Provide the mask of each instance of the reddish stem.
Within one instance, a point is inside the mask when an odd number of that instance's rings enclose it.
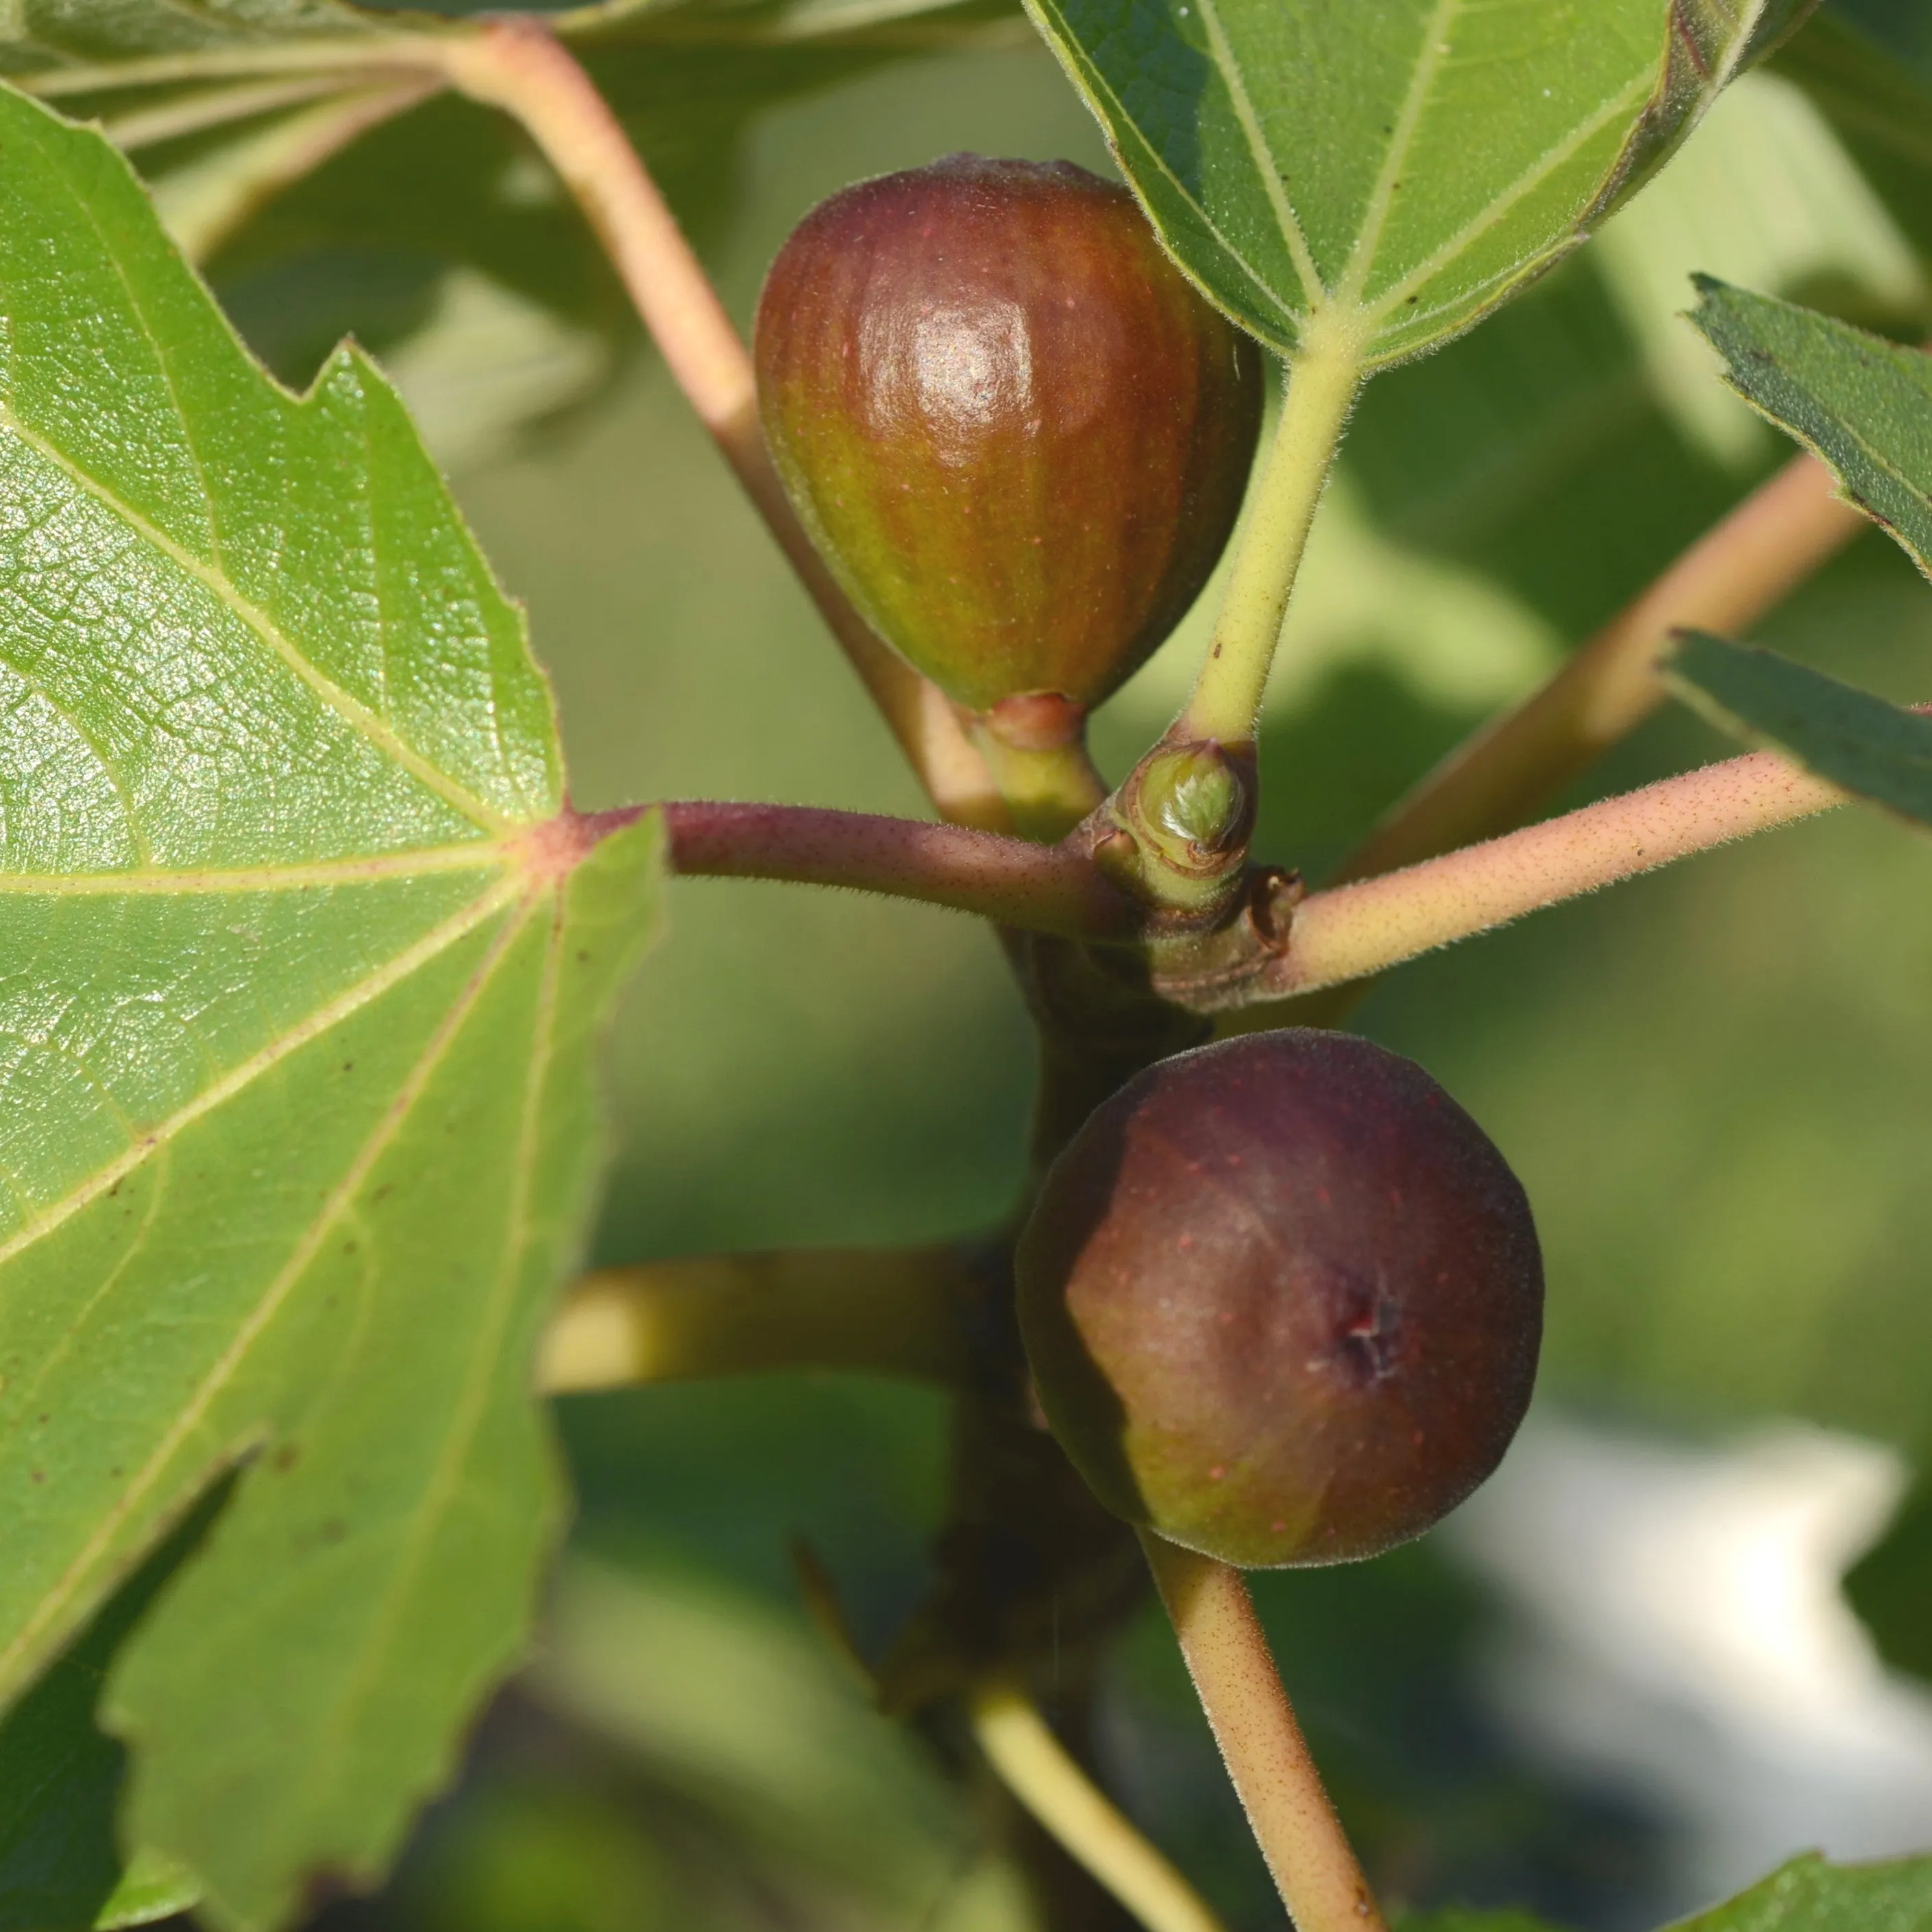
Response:
[[[1666,694],[1655,667],[1672,630],[1690,628],[1730,636],[1748,628],[1812,574],[1868,525],[1862,512],[1835,496],[1831,472],[1808,454],[1793,459],[1699,539],[1630,605],[1569,658],[1546,685],[1460,747],[1392,809],[1336,872],[1334,884],[1371,878],[1502,832],[1519,824],[1642,721]]]
[[[1006,818],[983,763],[944,696],[908,667],[873,631],[839,588],[794,515],[764,443],[758,416],[753,367],[742,340],[622,128],[582,67],[540,21],[511,16],[490,21],[479,31],[429,43],[452,83],[470,97],[505,110],[520,122],[580,205],[673,374],[782,548],[943,815],[954,821],[1004,827]]]
[[[1045,846],[978,830],[824,808],[758,804],[674,802],[662,806],[673,869],[686,874],[755,878],[873,891],[978,914],[1009,926],[1086,940],[1126,937],[1136,928],[1136,909],[1089,858],[1064,846]]]
[[[1821,812],[1845,802],[1845,793],[1769,751],[1710,765],[1409,868],[1316,894],[1296,909],[1287,953],[1245,993],[1250,1001],[1278,998],[1358,979],[1537,910],[1733,839]]]

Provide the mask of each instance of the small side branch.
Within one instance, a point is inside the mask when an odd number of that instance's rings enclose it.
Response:
[[[1374,877],[1517,826],[1643,720],[1667,694],[1655,668],[1674,628],[1693,628],[1731,636],[1747,630],[1841,550],[1869,520],[1835,495],[1829,470],[1808,454],[1793,459],[1695,543],[1637,599],[1573,656],[1544,687],[1460,746],[1392,809],[1337,871],[1336,884]]]
[[[1240,1573],[1145,1532],[1142,1541],[1197,1692],[1259,1847],[1298,1932],[1385,1932],[1384,1921],[1339,1821],[1288,1702]]]
[[[490,21],[480,32],[434,40],[436,58],[451,82],[471,98],[506,110],[519,121],[584,209],[674,375],[812,596],[943,816],[956,822],[1004,828],[1006,817],[981,759],[946,700],[879,639],[837,585],[796,518],[766,448],[757,415],[754,370],[742,340],[620,124],[576,59],[539,21],[512,16]]]
[[[676,802],[662,806],[674,869],[688,875],[757,878],[871,891],[973,913],[1020,929],[1090,940],[1123,938],[1133,932],[1138,915],[1132,902],[1084,855],[1066,846],[1045,846],[974,829],[822,808],[766,805]]]
[[[1239,1004],[1280,998],[1360,978],[1540,909],[1739,838],[1818,813],[1845,802],[1843,791],[1767,751],[1716,764],[1414,866],[1313,895],[1297,908],[1286,954],[1242,988]]]
[[[592,1271],[578,1283],[553,1321],[541,1350],[536,1381],[542,1393],[558,1394],[668,1382],[806,1369],[877,1373],[961,1385],[969,1378],[986,1289],[959,1246],[944,1246],[894,1250],[784,1251],[660,1261]]]
[[[1148,1932],[1226,1932],[1220,1920],[1182,1875],[1096,1786],[1054,1736],[1036,1706],[1016,1682],[1001,1676],[983,1683],[970,1700],[970,1717],[974,1736],[994,1771],[1046,1829],[1137,1918]]]

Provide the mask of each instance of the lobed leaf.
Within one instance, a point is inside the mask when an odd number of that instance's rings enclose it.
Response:
[[[1815,774],[1922,824],[1932,824],[1932,718],[1900,708],[1825,675],[1761,650],[1742,647],[1702,633],[1684,633],[1666,668],[1669,680],[1684,695],[1740,734],[1767,740],[1787,751]]]
[[[1797,24],[1813,0],[1536,0],[1536,4],[1476,7],[1460,0],[1401,0],[1368,10],[1318,0],[1028,0],[1030,7],[1109,134],[1121,164],[1171,250],[1213,298],[1264,341],[1292,356],[1314,330],[1341,333],[1370,367],[1418,354],[1471,325],[1565,253],[1669,154],[1727,81]]]
[[[1724,358],[1730,385],[1761,412],[1810,449],[1834,470],[1844,496],[1892,533],[1924,570],[1932,573],[1932,357],[1788,302],[1736,289],[1706,277],[1698,277],[1700,304],[1690,317]]]
[[[1932,1857],[1862,1865],[1834,1865],[1814,1854],[1796,1859],[1738,1898],[1682,1922],[1676,1932],[1932,1932]]]
[[[552,1447],[529,1385],[534,1338],[587,1207],[598,1141],[587,1093],[595,1028],[648,926],[656,824],[583,820],[567,807],[548,694],[523,634],[392,394],[365,357],[344,349],[299,399],[260,371],[168,243],[138,182],[104,140],[0,88],[0,1704],[26,1691],[212,1483],[240,1474],[209,1536],[117,1653],[100,1708],[132,1751],[130,1842],[191,1868],[219,1924],[284,1921],[317,1878],[366,1882],[392,1851],[413,1805],[448,1778],[460,1728],[518,1654],[560,1504]]]

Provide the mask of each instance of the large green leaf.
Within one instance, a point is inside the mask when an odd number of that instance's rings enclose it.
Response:
[[[1753,406],[1821,457],[1834,470],[1844,495],[1894,535],[1925,571],[1932,572],[1932,358],[1798,306],[1699,277],[1700,304],[1691,318],[1723,356],[1730,385]]]
[[[1678,1932],[1932,1932],[1932,1858],[1864,1865],[1837,1866],[1811,1855],[1796,1859],[1738,1898],[1683,1922]]]
[[[1922,824],[1932,824],[1932,718],[1906,711],[1833,678],[1766,651],[1740,646],[1706,634],[1684,634],[1668,662],[1667,676],[1679,692],[1733,730],[1779,745],[1819,776]]]
[[[648,923],[656,825],[581,820],[566,806],[548,693],[522,634],[392,394],[365,358],[345,350],[299,400],[262,374],[166,242],[138,184],[104,140],[0,90],[0,1702],[32,1684],[162,1534],[224,1471],[242,1472],[220,1523],[118,1655],[104,1710],[134,1752],[130,1842],[182,1858],[202,1880],[218,1922],[254,1926],[286,1917],[312,1879],[377,1871],[418,1801],[447,1778],[459,1730],[521,1648],[532,1588],[559,1511],[553,1452],[529,1387],[534,1335],[575,1241],[595,1171],[589,1060],[598,1019]]]
[[[1474,7],[1462,0],[1396,0],[1369,9],[1318,0],[1028,0],[1064,62],[1107,128],[1122,164],[1170,248],[1214,298],[1263,340],[1290,355],[1316,330],[1342,333],[1370,366],[1414,355],[1467,327],[1570,249],[1669,152],[1726,82],[1802,19],[1810,0],[1546,0],[1533,6]]]

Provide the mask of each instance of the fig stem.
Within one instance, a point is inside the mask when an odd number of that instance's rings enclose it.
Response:
[[[1246,1000],[1276,999],[1372,975],[1414,956],[1492,928],[1520,916],[1726,842],[1832,808],[1846,802],[1846,794],[1773,752],[1761,752],[1712,764],[1393,873],[1331,889],[1305,898],[1296,909],[1287,953],[1244,991]],[[1270,1023],[1266,1010],[1242,1017],[1242,1030]]]
[[[1140,1539],[1204,1710],[1258,1844],[1298,1932],[1386,1932],[1385,1924],[1300,1730],[1240,1572],[1144,1531]]]
[[[1238,536],[1232,569],[1211,641],[1188,703],[1167,736],[1172,742],[1213,742],[1230,746],[1246,746],[1254,740],[1277,640],[1320,497],[1363,376],[1352,339],[1338,333],[1312,338],[1289,366],[1286,394],[1274,436]]]
[[[1104,802],[1107,791],[1088,754],[1084,741],[1044,751],[1017,747],[1004,742],[992,730],[980,730],[973,736],[986,760],[996,788],[1010,812],[1016,831],[1023,838],[1048,844],[1060,841]]]
[[[551,1322],[540,1348],[536,1384],[546,1394],[803,1369],[872,1372],[962,1387],[972,1373],[972,1340],[986,1292],[963,1249],[948,1244],[892,1250],[842,1250],[780,1251],[668,1259],[594,1270],[580,1279]]]
[[[504,110],[519,122],[580,204],[675,378],[824,616],[941,815],[953,822],[1005,830],[1009,820],[981,757],[941,694],[904,664],[868,626],[833,579],[794,514],[766,448],[757,416],[754,369],[744,342],[620,123],[579,62],[541,21],[515,15],[493,19],[472,33],[422,38],[418,44],[457,88],[476,100]]]
[[[1106,1797],[1056,1737],[1035,1703],[1010,1676],[995,1676],[981,1682],[969,1701],[969,1719],[974,1739],[998,1776],[1044,1828],[1150,1932],[1226,1932],[1222,1922],[1180,1873]]]
[[[1135,932],[1139,916],[1133,904],[1086,855],[1064,845],[1045,845],[970,828],[819,808],[703,802],[674,802],[662,805],[673,870],[684,875],[753,878],[866,890],[979,914],[1006,926],[1080,939],[1125,938]]]
[[[1650,714],[1667,694],[1655,667],[1673,629],[1689,628],[1731,636],[1748,628],[1844,548],[1870,520],[1835,494],[1829,470],[1808,453],[1793,458],[1703,535],[1524,702],[1482,727],[1400,800],[1341,864],[1333,884],[1376,876],[1513,829]]]

